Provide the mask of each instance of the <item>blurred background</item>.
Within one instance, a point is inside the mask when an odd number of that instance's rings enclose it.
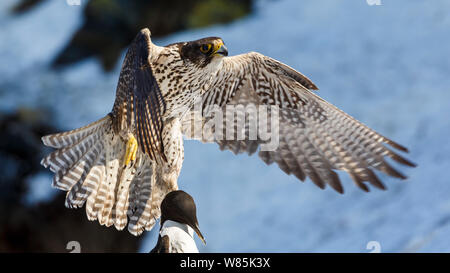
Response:
[[[369,252],[373,241],[385,252],[450,252],[450,246],[450,147],[450,61],[450,2],[443,0],[430,1],[412,0],[393,1],[277,0],[132,1],[118,0],[1,0],[0,8],[0,252],[70,252],[66,248],[69,241],[79,241],[82,252],[149,252],[156,243],[159,226],[137,238],[124,231],[117,231],[87,220],[84,209],[72,210],[64,207],[64,193],[51,188],[52,174],[39,165],[40,158],[50,151],[39,142],[42,135],[83,126],[104,116],[112,108],[118,76],[127,45],[141,28],[150,27],[154,44],[162,45],[209,36],[223,37],[231,55],[256,51],[284,62],[310,77],[317,84],[321,96],[384,135],[408,147],[412,153],[406,156],[419,165],[416,169],[398,168],[410,178],[400,181],[380,175],[389,190],[365,193],[356,188],[346,174],[340,173],[346,192],[342,196],[328,188],[322,191],[309,181],[302,183],[273,166],[266,166],[258,157],[235,156],[230,152],[221,152],[216,145],[185,140],[185,159],[178,186],[192,195],[197,204],[200,227],[208,243],[206,247],[196,238],[201,252]]]

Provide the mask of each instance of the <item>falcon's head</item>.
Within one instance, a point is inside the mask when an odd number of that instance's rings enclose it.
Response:
[[[208,37],[201,39],[197,40],[188,42],[182,44],[180,48],[180,54],[182,59],[193,63],[201,67],[204,67],[216,59],[219,59],[223,57],[228,55],[227,49],[222,39],[218,37]]]

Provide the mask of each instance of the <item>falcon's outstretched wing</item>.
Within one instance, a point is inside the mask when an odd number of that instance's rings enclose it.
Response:
[[[143,29],[135,38],[130,46],[125,58],[120,75],[116,95],[116,100],[113,109],[113,114],[116,118],[115,127],[116,132],[127,130],[136,135],[139,145],[144,153],[148,154],[153,159],[157,159],[159,156],[164,157],[162,142],[162,137],[163,123],[162,119],[165,109],[165,103],[161,91],[153,74],[152,67],[149,60],[152,45],[150,41],[150,33],[148,29]]]
[[[222,67],[217,74],[211,85],[202,98],[202,114],[193,110],[183,119],[183,132],[189,137],[198,138],[200,132],[202,141],[216,141],[222,150],[227,149],[236,153],[244,153],[252,154],[268,140],[258,137],[252,140],[248,139],[250,126],[245,124],[245,140],[227,139],[217,138],[217,131],[232,128],[238,128],[238,122],[251,119],[251,115],[242,111],[235,116],[226,114],[226,105],[264,105],[277,106],[279,117],[276,121],[279,129],[279,146],[273,150],[259,150],[259,156],[268,164],[276,162],[281,169],[288,174],[293,174],[304,182],[306,175],[320,188],[324,188],[328,184],[341,194],[343,190],[340,180],[334,170],[343,170],[349,173],[356,184],[365,191],[370,191],[364,181],[384,190],[384,186],[372,170],[377,169],[392,176],[404,179],[403,175],[390,166],[383,158],[387,156],[404,165],[415,166],[414,164],[394,152],[385,145],[407,152],[406,148],[379,134],[319,97],[308,89],[318,89],[308,78],[284,64],[258,53],[247,54],[224,58]],[[222,108],[223,124],[206,126],[215,117],[212,110],[214,105]],[[219,136],[227,135],[224,130]],[[201,126],[195,126],[200,122]]]
[[[73,208],[82,207],[86,202],[86,212],[89,220],[98,220],[103,225],[109,226],[113,225],[120,230],[128,224],[128,230],[135,235],[141,234],[144,229],[150,230],[160,216],[160,204],[166,193],[174,189],[157,180],[157,161],[161,158],[165,160],[162,137],[163,124],[161,118],[165,110],[165,105],[158,85],[153,74],[149,59],[153,50],[148,29],[144,29],[136,36],[127,53],[122,68],[117,88],[116,99],[112,112],[98,121],[79,129],[43,137],[43,144],[58,149],[42,160],[41,164],[55,172],[53,186],[68,192],[66,198],[66,206]],[[131,161],[128,156],[130,139],[133,140],[137,137],[138,147]]]

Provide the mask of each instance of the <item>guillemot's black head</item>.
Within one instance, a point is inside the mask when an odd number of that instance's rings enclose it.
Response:
[[[205,240],[199,229],[198,221],[196,215],[196,207],[195,203],[193,199],[190,195],[185,192],[180,190],[170,192],[166,195],[161,204],[161,221],[160,226],[162,227],[165,221],[169,220],[188,225],[195,231],[204,244],[206,244]]]

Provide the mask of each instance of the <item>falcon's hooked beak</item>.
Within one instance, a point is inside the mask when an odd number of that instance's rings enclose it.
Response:
[[[224,44],[223,41],[218,41],[214,43],[213,56],[219,56],[217,55],[224,56],[228,56],[228,52],[227,48]]]

